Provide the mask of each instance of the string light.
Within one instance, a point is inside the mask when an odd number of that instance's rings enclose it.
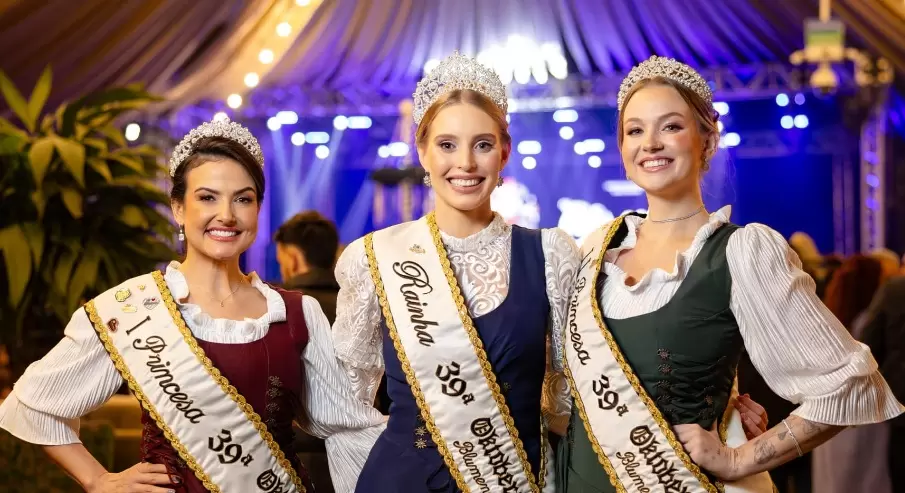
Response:
[[[267,31],[258,31],[248,44],[253,47],[243,51],[242,57],[254,56],[255,50],[261,49],[256,53],[257,61],[264,65],[272,65],[291,45],[291,37],[295,27],[304,26],[312,17],[314,10],[310,8],[303,9],[287,9],[282,18],[275,20],[276,25],[272,25],[267,29],[274,29],[268,38]],[[244,83],[245,88],[252,89],[258,87],[264,74],[270,69],[257,70],[259,71],[232,73],[228,75],[233,76],[239,76]],[[226,103],[231,108],[236,109],[243,105],[244,90],[240,90],[226,97]],[[318,6],[323,0],[312,1],[308,0],[295,0],[294,4],[300,7]],[[226,118],[226,113],[217,113],[216,117]],[[237,68],[242,64],[236,64]],[[281,124],[286,124],[277,120]]]
[[[141,127],[136,123],[131,123],[126,126],[125,132],[125,138],[129,141],[134,141],[138,139],[140,135]]]

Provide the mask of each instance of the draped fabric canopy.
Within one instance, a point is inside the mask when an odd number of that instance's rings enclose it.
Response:
[[[262,73],[260,86],[252,91],[271,90],[364,94],[375,91],[411,90],[428,60],[442,58],[456,48],[471,55],[514,34],[537,41],[561,43],[574,71],[581,75],[622,73],[653,53],[675,57],[699,67],[787,61],[790,53],[803,47],[802,20],[817,16],[818,0],[727,0],[719,3],[702,0],[494,0],[330,0],[310,2],[307,14],[292,13],[304,3],[287,0],[157,0],[126,2],[110,0],[52,1],[0,0],[0,67],[23,89],[29,88],[45,65],[52,64],[56,76],[51,104],[102,87],[139,81],[168,99],[169,108],[206,100],[223,101],[229,93],[250,91],[242,83],[242,75],[251,70]],[[848,25],[849,43],[890,59],[901,76],[905,74],[905,4],[896,0],[833,0],[833,15]],[[295,27],[274,63],[264,68],[253,54],[275,41],[274,25],[284,19]]]

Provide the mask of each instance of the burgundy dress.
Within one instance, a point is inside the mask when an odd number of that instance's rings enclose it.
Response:
[[[272,323],[267,334],[259,340],[243,344],[225,344],[197,340],[206,355],[260,416],[299,476],[309,493],[313,491],[309,478],[293,447],[293,420],[304,416],[303,410],[304,372],[301,357],[308,340],[308,333],[302,308],[302,293],[275,288],[285,302],[287,316],[286,322]],[[141,447],[141,460],[148,463],[165,464],[171,474],[182,478],[182,483],[169,486],[179,493],[205,493],[209,491],[180,458],[147,412],[143,411],[142,417],[143,429]]]

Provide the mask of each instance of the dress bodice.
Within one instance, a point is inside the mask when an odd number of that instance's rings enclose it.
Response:
[[[308,342],[308,333],[302,309],[301,292],[277,291],[286,303],[286,321],[273,323],[264,337],[247,343],[235,344],[197,340],[198,344],[212,363],[262,419],[278,444],[310,492],[311,488],[307,475],[293,448],[293,421],[304,414],[304,370],[301,356]],[[143,428],[141,446],[142,461],[166,464],[171,473],[179,475],[183,480],[180,493],[200,493],[208,491],[176,453],[147,411],[143,411],[142,418]]]
[[[667,421],[672,425],[695,423],[709,429],[725,410],[730,396],[739,359],[744,346],[736,320],[730,309],[731,279],[725,257],[725,248],[729,237],[738,227],[728,223],[718,229],[708,240],[692,264],[688,275],[673,298],[659,310],[646,314],[623,319],[605,318],[605,322],[629,364]]]

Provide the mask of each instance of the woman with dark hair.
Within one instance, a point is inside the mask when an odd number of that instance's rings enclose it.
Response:
[[[263,283],[257,275],[242,273],[238,257],[254,242],[264,193],[263,156],[257,140],[243,127],[227,120],[206,123],[191,131],[176,148],[170,163],[172,209],[185,245],[185,260],[171,263],[164,273],[154,272],[128,280],[95,298],[74,313],[61,342],[41,360],[29,367],[0,409],[0,426],[19,438],[42,446],[88,493],[261,491],[304,492],[312,486],[293,449],[292,421],[297,419],[308,433],[326,439],[329,453],[342,455],[331,467],[337,491],[349,492],[384,420],[376,410],[359,402],[349,390],[349,381],[335,359],[328,320],[315,300],[300,293],[280,290]],[[109,400],[124,380],[142,405],[141,463],[119,473],[107,472],[78,440],[78,418]]]
[[[877,459],[887,456],[890,441],[889,423],[883,422],[847,429],[813,452],[812,475],[813,490],[823,493],[844,493],[864,491],[874,493],[893,493],[887,461]],[[826,289],[825,304],[857,340],[863,340],[868,310],[882,284],[884,269],[880,260],[869,256],[855,255],[844,261],[836,271]]]

